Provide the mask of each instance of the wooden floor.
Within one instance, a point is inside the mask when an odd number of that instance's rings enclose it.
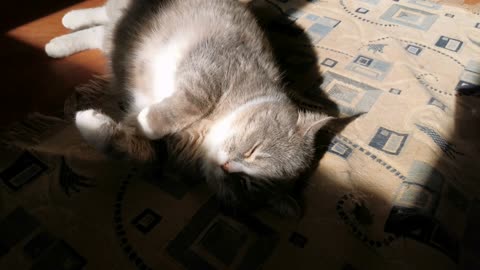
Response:
[[[44,51],[45,44],[54,37],[69,32],[61,25],[61,18],[68,10],[101,5],[105,0],[96,0],[80,1],[68,0],[64,1],[54,0],[30,1],[7,1],[16,5],[0,4],[3,34],[0,41],[0,58],[3,62],[2,75],[2,89],[0,93],[1,110],[0,119],[0,127],[4,127],[13,121],[20,119],[30,112],[57,113],[62,111],[64,100],[72,91],[74,86],[86,81],[94,74],[104,73],[105,69],[105,60],[99,51],[92,51],[80,53],[67,58],[58,60],[49,58]],[[32,12],[22,13],[23,4],[30,10],[28,4],[41,3],[51,8],[39,8]],[[13,16],[9,14],[24,14],[24,16]],[[53,5],[48,5],[49,1]]]

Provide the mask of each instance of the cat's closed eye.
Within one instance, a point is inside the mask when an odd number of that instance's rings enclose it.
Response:
[[[250,162],[261,159],[269,158],[272,156],[269,154],[261,151],[261,144],[259,143],[257,144],[256,144],[252,147],[246,152],[245,152],[243,156],[245,161]]]
[[[258,143],[257,143],[246,152],[243,155],[244,159],[249,160],[251,160],[255,158],[255,155],[254,154],[258,148],[260,144]]]

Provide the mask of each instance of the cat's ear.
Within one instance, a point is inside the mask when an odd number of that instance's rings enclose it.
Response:
[[[286,195],[281,197],[271,200],[268,204],[271,210],[275,213],[283,217],[294,218],[300,219],[303,215],[303,208],[299,202],[296,199],[289,195]]]
[[[299,114],[296,131],[301,137],[311,137],[315,135],[319,130],[335,118],[324,114],[310,112],[306,112],[300,111]]]

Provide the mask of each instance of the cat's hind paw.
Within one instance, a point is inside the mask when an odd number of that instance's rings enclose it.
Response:
[[[99,149],[102,149],[106,144],[108,140],[113,133],[116,123],[109,117],[102,113],[92,109],[88,109],[90,110],[78,111],[76,114],[75,119],[75,123],[77,128],[81,134],[84,139],[90,144],[94,146]]]
[[[48,43],[47,43],[45,47],[45,51],[47,55],[53,58],[62,58],[68,56],[72,54],[72,46],[74,46],[69,39],[62,36],[53,39]]]
[[[85,12],[81,10],[72,10],[64,15],[62,19],[62,23],[64,27],[71,30],[76,30],[85,27],[85,21],[87,21],[87,19],[85,15]]]

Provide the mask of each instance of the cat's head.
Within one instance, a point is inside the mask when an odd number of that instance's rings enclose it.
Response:
[[[244,106],[213,124],[206,136],[203,145],[205,155],[203,165],[203,170],[208,183],[214,187],[220,196],[235,200],[239,195],[234,193],[240,189],[249,190],[253,192],[266,189],[271,189],[277,185],[287,185],[294,179],[311,166],[315,148],[314,142],[317,131],[328,122],[331,118],[324,115],[304,112],[299,110],[287,102],[263,100],[244,105]]]

